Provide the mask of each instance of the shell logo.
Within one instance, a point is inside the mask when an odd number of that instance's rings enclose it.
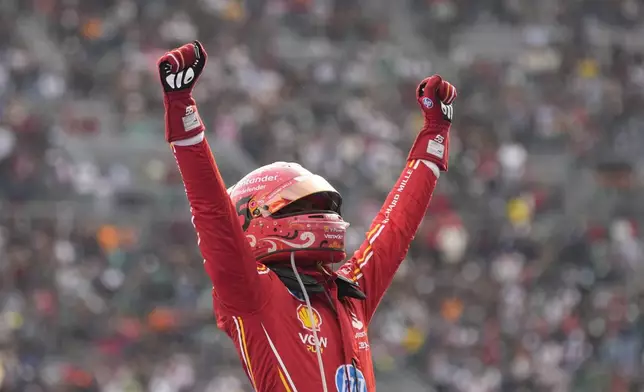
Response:
[[[322,323],[322,319],[319,313],[315,308],[311,308],[313,314],[314,320],[311,320],[309,316],[309,312],[306,305],[299,305],[297,309],[297,317],[301,323],[304,328],[308,330],[313,331],[313,326],[317,330],[319,330]]]

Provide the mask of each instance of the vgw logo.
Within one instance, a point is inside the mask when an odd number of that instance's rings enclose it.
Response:
[[[336,371],[335,378],[336,387],[338,392],[367,392],[367,387],[365,378],[362,372],[354,367],[353,365],[340,365]]]
[[[320,327],[322,324],[322,318],[318,311],[314,308],[312,308],[313,320],[310,319],[308,308],[304,305],[299,305],[297,309],[297,318],[301,323],[303,328],[312,332],[314,327],[318,333],[320,352],[322,353],[328,344],[328,338],[320,336]],[[298,332],[298,336],[301,342],[306,345],[308,351],[314,353],[316,352],[315,336],[311,333]]]

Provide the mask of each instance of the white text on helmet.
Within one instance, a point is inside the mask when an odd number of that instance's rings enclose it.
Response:
[[[237,186],[241,187],[244,186],[257,183],[260,183],[277,180],[279,176],[275,175],[266,175],[266,176],[254,178],[240,180]]]

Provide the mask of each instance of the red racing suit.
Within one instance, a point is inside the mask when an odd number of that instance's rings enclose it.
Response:
[[[326,284],[326,293],[311,295],[314,319],[310,319],[305,303],[295,294],[291,293],[277,276],[265,266],[256,262],[238,220],[237,213],[230,200],[207,141],[203,141],[191,146],[172,146],[183,178],[206,270],[213,283],[213,302],[218,325],[233,340],[244,368],[255,390],[262,392],[316,392],[322,389],[312,328],[317,325],[327,385],[329,392],[376,392],[376,386],[367,332],[369,324],[379,303],[404,257],[428,206],[438,177],[426,161],[412,160],[408,162],[371,226],[361,247],[337,272],[357,282],[368,299],[338,299],[335,283]]]

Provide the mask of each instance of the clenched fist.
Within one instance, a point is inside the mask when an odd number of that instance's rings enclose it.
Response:
[[[449,155],[449,132],[453,116],[453,109],[452,104],[458,95],[454,86],[438,75],[434,75],[423,80],[416,89],[416,98],[424,116],[424,125],[411,149],[408,160],[423,159],[435,163],[441,171],[447,171]]]
[[[195,41],[165,53],[158,61],[158,68],[160,80],[164,91],[165,121],[166,127],[166,140],[171,143],[197,136],[205,129],[198,112],[196,103],[192,96],[192,91],[207,62],[207,53],[199,42]]]

